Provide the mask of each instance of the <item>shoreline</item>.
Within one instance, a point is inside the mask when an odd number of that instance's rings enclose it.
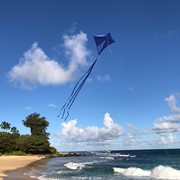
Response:
[[[0,156],[0,180],[7,179],[8,175],[10,172],[14,171],[14,172],[24,168],[28,165],[34,162],[45,158],[45,156],[32,155],[22,156],[15,156],[11,155],[13,156]]]

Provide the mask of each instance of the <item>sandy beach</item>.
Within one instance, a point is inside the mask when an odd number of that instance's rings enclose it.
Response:
[[[45,157],[41,156],[43,157],[37,156],[0,156],[0,180],[2,180],[4,176],[5,177],[8,176],[4,173],[7,171],[16,170],[18,168],[24,167],[33,162],[41,159]]]

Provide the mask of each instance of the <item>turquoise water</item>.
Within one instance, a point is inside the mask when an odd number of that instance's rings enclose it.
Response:
[[[31,171],[28,174],[39,179],[44,180],[53,180],[57,179],[62,180],[140,180],[145,180],[166,179],[168,180],[173,179],[180,180],[180,149],[174,149],[169,150],[141,150],[121,151],[83,152],[84,156],[62,157],[47,159],[37,162],[35,166],[31,167]]]

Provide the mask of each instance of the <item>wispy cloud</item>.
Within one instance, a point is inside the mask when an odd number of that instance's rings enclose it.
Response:
[[[53,108],[57,108],[57,105],[50,103],[52,104],[48,104],[48,107]]]
[[[176,142],[176,138],[171,134],[173,133],[165,133],[167,134],[163,134],[159,135],[157,140],[158,144],[170,144]]]
[[[97,80],[103,82],[107,81],[110,82],[111,80],[111,79],[110,75],[106,74],[103,76],[97,76]]]
[[[26,106],[28,107],[24,107],[26,108],[24,109],[28,111],[32,109],[32,107],[31,106]]]
[[[156,32],[154,36],[154,39],[159,41],[160,40],[164,40],[168,39],[177,38],[179,36],[179,32],[171,29],[165,32]]]
[[[164,116],[157,119],[157,121],[161,123],[162,122],[171,122],[178,123],[179,122],[180,124],[180,114],[172,114],[168,116]]]
[[[167,102],[170,109],[172,113],[179,113],[180,115],[180,108],[177,107],[176,104],[177,103],[176,96],[179,97],[180,95],[178,94],[175,95],[174,93],[173,95],[171,95],[167,98],[165,99]]]
[[[154,124],[153,130],[154,130],[158,133],[172,132],[176,132],[180,131],[180,109],[176,104],[177,100],[175,95],[173,95],[175,94],[171,95],[167,98],[165,99],[168,104],[169,108],[170,108],[171,114],[169,116],[165,116],[158,118],[156,122]]]
[[[154,128],[153,129],[158,133],[171,132],[175,132],[180,131],[180,125],[176,124],[177,123],[167,122],[158,122],[154,124]]]
[[[33,43],[32,47],[27,51],[23,55],[18,64],[16,65],[9,71],[8,76],[9,80],[14,83],[20,84],[21,87],[30,89],[35,87],[38,85],[57,85],[66,83],[74,80],[77,76],[80,67],[87,65],[87,59],[90,53],[86,46],[87,40],[87,36],[83,31],[75,35],[68,35],[66,33],[63,37],[64,42],[63,46],[65,51],[65,55],[69,62],[66,68],[60,63],[55,60],[48,57],[44,51],[39,47],[37,42]]]
[[[164,146],[169,146],[173,144],[173,145],[178,146],[179,141],[178,141],[180,129],[180,113],[179,109],[180,109],[177,105],[177,98],[179,98],[179,94],[177,93],[171,95],[165,99],[170,109],[171,114],[167,116],[163,116],[158,118],[157,119],[152,126],[152,128],[147,130],[139,130],[132,125],[130,124],[126,125],[128,126],[128,130],[123,137],[124,139],[124,144],[128,149],[128,147],[135,148],[137,147],[137,143],[139,148],[146,148],[144,147],[151,148],[158,148]]]
[[[155,142],[158,144],[163,145],[177,144],[178,142],[177,138],[178,136],[178,132],[180,132],[180,108],[178,107],[177,106],[177,97],[179,97],[179,95],[177,94],[173,94],[171,95],[165,99],[170,109],[171,114],[167,116],[165,116],[158,118],[157,119],[153,126],[152,130],[157,134],[157,138]]]

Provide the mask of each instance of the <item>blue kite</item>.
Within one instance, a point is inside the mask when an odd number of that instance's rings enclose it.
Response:
[[[65,122],[69,115],[69,111],[75,100],[80,91],[90,74],[93,68],[97,61],[99,56],[105,48],[109,46],[110,45],[115,42],[112,38],[110,34],[111,33],[107,33],[103,35],[98,35],[94,36],[94,38],[96,45],[98,53],[97,58],[95,60],[86,72],[79,80],[76,84],[68,99],[64,105],[62,106],[60,114],[58,117],[62,114],[61,119],[63,119],[66,114],[65,120]]]

